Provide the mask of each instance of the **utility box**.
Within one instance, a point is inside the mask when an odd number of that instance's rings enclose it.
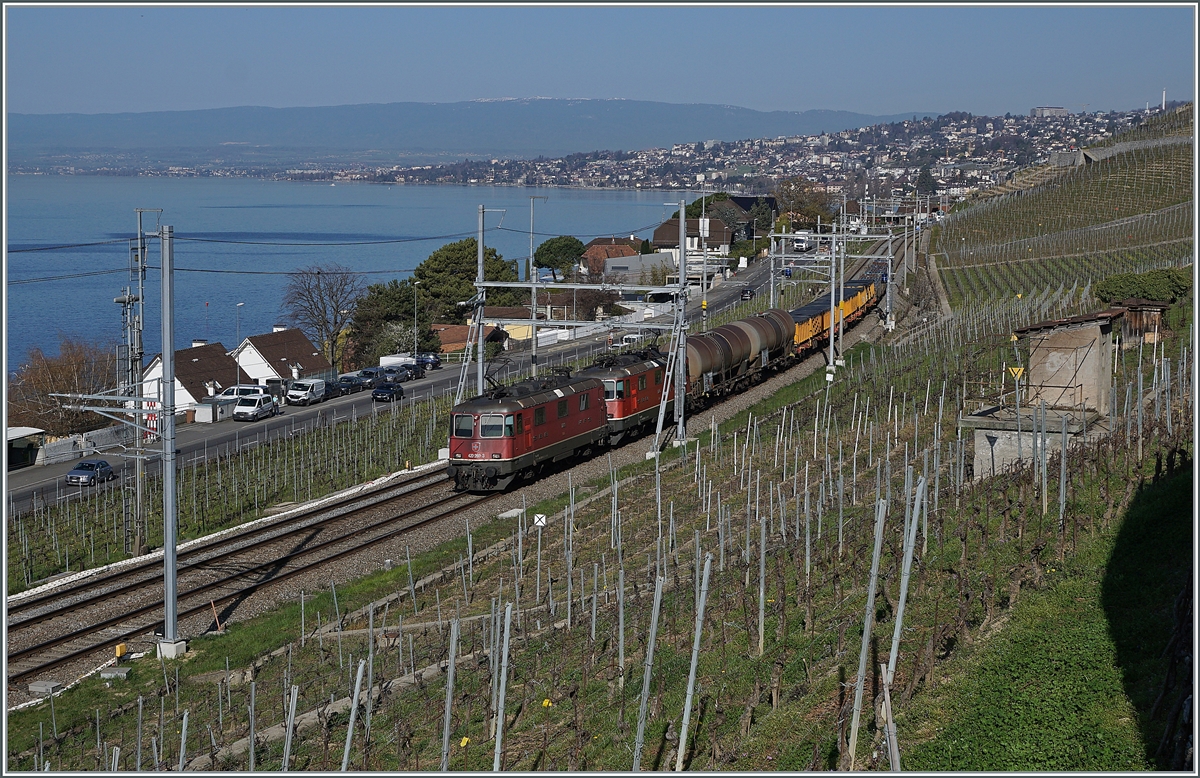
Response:
[[[28,684],[29,693],[40,696],[48,696],[56,692],[62,688],[59,682],[51,680],[45,680],[43,681],[36,681]]]

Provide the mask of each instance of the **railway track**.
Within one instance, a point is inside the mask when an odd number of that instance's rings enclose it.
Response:
[[[214,628],[220,624],[219,606],[231,606],[256,592],[444,518],[463,509],[500,497],[502,493],[479,496],[450,492],[449,484],[440,471],[374,491],[326,503],[297,515],[259,523],[244,532],[226,533],[191,545],[179,552],[178,613],[179,620],[212,612]],[[55,668],[89,658],[114,645],[162,631],[162,559],[158,559],[88,576],[7,603],[9,687],[33,680]],[[886,240],[875,241],[868,253],[874,258],[860,257],[847,269],[849,277],[856,278],[881,255],[886,256]],[[395,511],[394,503],[421,504]],[[902,262],[903,248],[895,259]]]
[[[178,616],[180,620],[211,612],[216,623],[221,606],[232,606],[257,592],[450,516],[465,508],[498,498],[500,494],[480,496],[453,492],[441,472],[365,496],[360,495],[292,517],[196,545],[179,555]],[[114,645],[161,631],[163,622],[162,560],[73,582],[63,588],[13,602],[9,608],[7,655],[9,687],[38,679],[50,670],[89,658]]]

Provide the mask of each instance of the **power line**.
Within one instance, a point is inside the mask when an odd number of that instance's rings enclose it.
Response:
[[[128,243],[132,238],[122,238],[109,240],[74,244],[65,244],[52,246],[21,248],[17,249],[11,248],[7,248],[7,253],[11,254],[50,251],[70,249],[122,243]]]
[[[316,246],[344,246],[385,245],[469,237],[473,237],[475,232],[462,232],[452,234],[432,236],[376,240],[378,241],[285,242],[279,241],[252,241],[189,237],[176,235],[173,239],[181,241],[222,244],[307,247]]]
[[[41,282],[67,280],[85,277],[104,275],[127,272],[127,267],[118,269],[86,272],[54,276],[14,280],[10,278],[7,282],[9,286]]]

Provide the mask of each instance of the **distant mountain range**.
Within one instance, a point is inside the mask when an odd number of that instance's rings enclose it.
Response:
[[[725,141],[832,132],[936,114],[920,112],[881,116],[826,110],[762,112],[728,105],[682,104],[616,99],[601,100],[532,98],[443,103],[400,103],[288,108],[243,107],[184,111],[110,114],[7,114],[10,166],[54,158],[59,164],[76,156],[101,153],[151,152],[160,163],[193,164],[199,159],[296,161],[345,155],[401,164],[426,164],[484,157],[522,158],[553,157],[598,150],[636,150],[709,140]]]

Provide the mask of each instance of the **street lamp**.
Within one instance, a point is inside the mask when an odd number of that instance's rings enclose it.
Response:
[[[237,349],[240,345],[240,308],[246,303],[242,302],[238,302],[235,307],[235,312],[236,340],[234,352],[236,353]],[[235,379],[233,383],[235,387],[238,383],[238,365],[235,358]]]
[[[421,283],[414,278],[412,280],[414,303],[414,322],[413,326],[414,332],[414,345],[412,354],[415,367],[417,362],[418,340],[417,307],[417,287]]]

